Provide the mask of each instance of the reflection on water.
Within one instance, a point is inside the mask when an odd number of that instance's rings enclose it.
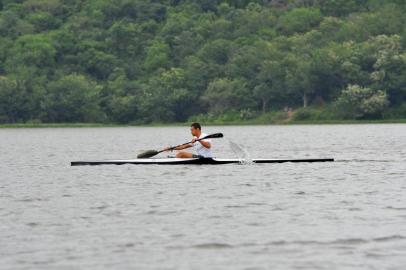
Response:
[[[134,165],[69,167],[71,160],[114,159],[134,158],[143,149],[159,149],[163,146],[177,144],[190,139],[188,127],[57,129],[0,129],[0,269],[346,269],[404,269],[406,260],[406,125],[328,125],[322,126],[280,126],[206,127],[205,133],[224,132],[226,139],[212,139],[216,157],[233,158],[248,154],[253,158],[319,158],[334,157],[337,161],[333,163],[299,163],[207,166],[138,166]],[[239,149],[234,153],[226,138],[238,145]]]

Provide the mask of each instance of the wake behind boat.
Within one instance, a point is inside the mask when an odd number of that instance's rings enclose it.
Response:
[[[301,163],[326,162],[332,162],[335,160],[332,158],[302,159],[254,159],[250,160],[240,159],[232,159],[210,158],[158,158],[154,159],[148,158],[136,158],[138,159],[118,160],[111,160],[89,161],[75,161],[71,162],[71,166],[96,165],[122,165],[126,164],[143,165],[212,165],[233,164],[256,163],[284,163],[288,162]]]

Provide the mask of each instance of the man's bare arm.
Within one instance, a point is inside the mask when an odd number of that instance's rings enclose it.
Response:
[[[171,147],[168,147],[163,150],[167,151],[180,150],[186,149],[194,146],[192,144],[188,144],[186,145],[182,145],[175,148],[171,149]]]
[[[175,148],[173,149],[176,150],[181,150],[193,147],[193,145],[191,144],[185,144],[187,145],[182,145]]]
[[[207,141],[201,140],[200,142],[199,140],[200,144],[201,144],[206,148],[210,149],[211,147],[211,143]]]

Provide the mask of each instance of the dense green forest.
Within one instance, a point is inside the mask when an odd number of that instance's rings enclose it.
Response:
[[[160,0],[0,0],[0,123],[49,122],[83,122],[128,123],[175,122],[196,119],[210,121],[219,118],[235,120],[243,120],[270,114],[282,117],[287,108],[292,108],[294,117],[298,119],[353,119],[406,118],[406,0]]]

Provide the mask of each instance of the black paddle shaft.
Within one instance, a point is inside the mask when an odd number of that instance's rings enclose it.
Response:
[[[137,157],[140,158],[149,158],[158,154],[165,151],[170,150],[176,149],[177,147],[185,145],[192,143],[192,141],[189,142],[165,149],[159,151],[153,150],[149,150],[145,152],[138,155]],[[208,135],[195,141],[200,141],[205,139],[214,138],[222,138],[224,134],[220,133],[216,133],[214,134]]]
[[[223,136],[223,134],[221,133],[214,133],[216,134],[211,134],[199,139],[195,140],[195,142],[196,142],[203,140],[213,138],[222,138]],[[158,153],[159,153],[169,150],[173,150],[177,148],[178,147],[186,145],[192,143],[192,141],[189,142],[172,147],[171,147],[168,149],[166,149],[158,151]]]

